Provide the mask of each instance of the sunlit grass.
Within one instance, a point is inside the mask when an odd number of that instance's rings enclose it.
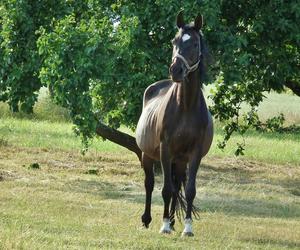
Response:
[[[295,95],[284,93],[280,93],[282,94],[272,92],[267,94],[266,93],[266,98],[259,107],[258,111],[260,116],[263,120],[270,118],[274,116],[278,116],[281,113],[283,113],[285,117],[287,125],[288,124],[300,124],[300,97]]]
[[[211,150],[209,154],[219,156],[233,156],[237,147],[236,143],[243,143],[245,139],[246,144],[245,149],[245,155],[239,157],[242,158],[257,160],[265,162],[281,164],[286,164],[290,163],[293,164],[300,165],[300,133],[279,133],[263,132],[251,131],[247,132],[244,139],[239,135],[234,134],[230,140],[224,150],[220,150],[217,146],[217,142],[223,140],[223,134],[220,128],[216,128],[213,145]]]
[[[18,145],[24,147],[37,147],[53,149],[57,148],[68,149],[74,149],[81,150],[82,146],[80,138],[76,136],[73,130],[74,126],[70,123],[64,122],[55,122],[41,121],[24,119],[6,118],[8,119],[0,119],[0,138],[6,141],[12,145]],[[91,149],[97,149],[101,151],[112,151],[122,149],[118,145],[108,141],[104,141],[100,138],[95,138],[92,143]]]
[[[19,114],[12,114],[9,110],[7,104],[0,103],[0,145],[9,143],[13,145],[17,144],[26,147],[42,147],[46,148],[81,149],[81,143],[79,138],[74,136],[72,129],[73,125],[70,122],[70,118],[67,110],[54,104],[51,100],[46,89],[41,90],[39,101],[35,106],[33,115]],[[250,131],[245,135],[246,149],[244,158],[249,159],[254,159],[268,162],[285,164],[286,163],[299,164],[300,160],[300,133],[283,134],[277,133],[261,133],[254,131]],[[286,124],[300,124],[300,98],[294,95],[285,93],[279,94],[272,92],[266,94],[266,98],[259,108],[259,113],[262,119],[265,120],[280,113],[284,113],[286,120]],[[213,156],[233,156],[236,149],[236,143],[243,143],[243,139],[238,135],[233,135],[224,151],[217,148],[217,142],[222,139],[222,135],[221,125],[215,125],[215,133],[213,146],[209,154]],[[92,142],[90,149],[105,151],[126,151],[125,149],[108,141],[104,141],[99,138],[95,138]],[[121,128],[127,132],[133,134],[135,133],[125,128]],[[209,94],[209,88],[206,88],[205,93]]]
[[[177,222],[175,232],[167,236],[160,235],[158,232],[161,225],[163,206],[161,195],[162,177],[156,175],[156,185],[153,196],[152,222],[148,230],[142,229],[140,219],[144,206],[143,172],[135,155],[116,144],[96,138],[92,142],[89,152],[84,156],[80,155],[81,143],[72,130],[73,125],[69,121],[67,111],[56,106],[48,106],[49,100],[43,99],[35,108],[36,113],[31,116],[11,114],[5,104],[0,105],[0,249],[300,249],[300,178],[300,135],[296,133],[289,134],[248,132],[246,136],[246,149],[244,157],[233,157],[237,142],[242,142],[242,137],[234,135],[223,152],[215,146],[222,135],[219,125],[215,129],[215,138],[212,148],[207,157],[203,160],[198,173],[196,205],[200,208],[200,221],[194,220],[195,237],[188,239],[179,237],[184,225]],[[266,115],[273,110],[278,109],[277,103],[267,107]],[[29,166],[33,164],[38,165],[35,169]],[[127,129],[121,128],[126,132],[133,133]],[[296,122],[299,114],[296,109]]]
[[[277,116],[283,113],[285,118],[285,125],[296,124],[300,124],[300,97],[288,92],[289,93],[283,92],[285,93],[277,93],[272,91],[264,93],[265,97],[262,103],[258,107],[258,113],[261,120],[264,121],[275,116]],[[210,93],[211,86],[204,87],[204,92],[205,96],[208,96]],[[247,105],[242,105],[242,110],[248,110]],[[210,104],[211,100],[207,98],[207,103]]]
[[[34,147],[52,149],[56,149],[60,148],[65,149],[81,150],[82,146],[80,138],[75,136],[72,124],[65,122],[53,122],[11,118],[0,119],[0,143],[25,147]],[[265,162],[281,164],[293,164],[300,165],[300,134],[294,133],[287,134],[283,133],[263,133],[251,131],[246,134],[246,149],[244,158],[249,159],[253,159]],[[210,156],[234,156],[237,142],[243,142],[242,136],[234,135],[223,152],[217,146],[217,142],[222,139],[222,133],[221,129],[217,127],[215,131],[213,146],[209,153]],[[95,150],[105,152],[115,152],[113,151],[125,152],[126,149],[106,140],[105,142],[100,138],[95,138],[90,145],[90,150]],[[131,131],[125,129],[127,133]]]
[[[7,103],[0,102],[0,118],[13,118],[26,119],[42,121],[61,122],[69,122],[71,121],[68,110],[57,105],[56,105],[50,97],[47,90],[43,88],[40,93],[40,95],[37,103],[34,105],[33,114],[26,114],[22,112],[16,113],[11,112]]]
[[[153,196],[152,216],[153,220],[148,230],[142,229],[140,217],[143,212],[144,204],[143,172],[136,157],[128,152],[90,152],[84,157],[74,151],[60,149],[22,148],[10,146],[0,148],[0,201],[0,249],[203,249],[300,249],[300,231],[299,168],[239,160],[232,158],[223,158],[209,157],[203,162],[198,175],[196,204],[200,209],[200,220],[194,220],[195,237],[188,239],[179,237],[184,225],[177,222],[175,232],[168,236],[158,234],[162,219],[161,176],[156,176],[156,185]],[[40,169],[27,168],[33,162],[39,163]],[[98,174],[87,174],[87,169],[98,169]]]

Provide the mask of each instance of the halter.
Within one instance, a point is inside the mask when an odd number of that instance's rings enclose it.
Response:
[[[172,59],[172,64],[176,58],[178,58],[182,60],[187,70],[187,71],[186,75],[196,70],[198,67],[201,60],[201,54],[202,56],[201,48],[201,44],[200,39],[202,38],[199,38],[199,49],[198,60],[195,64],[194,63],[191,67],[185,58],[177,52],[175,54]]]

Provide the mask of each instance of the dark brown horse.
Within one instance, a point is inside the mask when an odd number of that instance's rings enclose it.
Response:
[[[193,23],[185,25],[182,12],[177,15],[178,32],[173,40],[173,54],[170,72],[172,80],[162,80],[151,85],[144,91],[143,110],[137,126],[136,135],[137,144],[143,152],[142,157],[142,164],[145,174],[146,203],[142,221],[147,228],[151,221],[151,199],[154,183],[153,165],[155,160],[160,160],[162,165],[164,182],[162,192],[164,203],[163,224],[160,233],[170,233],[175,222],[174,215],[178,204],[183,206],[186,213],[183,235],[192,236],[192,217],[193,203],[196,193],[196,176],[201,160],[207,153],[211,145],[213,134],[213,125],[211,116],[207,108],[201,88],[202,78],[204,72],[205,49],[201,32],[202,22],[202,16],[198,16]],[[182,185],[185,189],[185,205],[180,192]]]

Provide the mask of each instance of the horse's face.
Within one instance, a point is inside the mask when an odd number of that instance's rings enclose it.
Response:
[[[198,16],[195,20],[194,25],[185,25],[182,16],[182,12],[180,12],[177,17],[177,25],[179,30],[175,37],[172,41],[173,47],[172,63],[170,67],[170,73],[171,77],[174,82],[182,82],[187,75],[191,72],[197,69],[200,61],[201,47],[199,31],[202,26],[202,16]]]

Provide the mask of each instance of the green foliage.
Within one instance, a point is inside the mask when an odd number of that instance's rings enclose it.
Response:
[[[220,7],[220,13],[219,24],[212,29],[216,36],[216,41],[212,40],[210,44],[214,47],[215,54],[217,57],[220,75],[218,81],[216,81],[216,90],[211,96],[213,103],[212,110],[214,115],[222,121],[227,121],[229,129],[225,131],[225,140],[220,144],[224,147],[231,134],[236,131],[243,135],[245,129],[257,125],[257,119],[256,108],[264,98],[262,92],[272,89],[279,91],[283,90],[285,83],[289,81],[296,81],[300,87],[300,77],[299,73],[300,59],[299,53],[300,37],[300,4],[296,1],[290,1],[288,2],[279,0],[270,2],[262,1],[222,1]],[[253,108],[240,119],[240,107],[242,103],[247,103]],[[268,122],[273,129],[276,123],[279,127],[282,120],[275,118]],[[243,152],[243,147],[238,147],[237,154]],[[240,127],[239,122],[245,123]]]
[[[25,1],[3,1],[0,8],[1,22],[1,30],[0,43],[1,41],[0,80],[1,83],[0,88],[1,92],[0,97],[0,101],[8,101],[13,111],[18,111],[18,105],[20,102],[22,111],[32,112],[32,107],[37,97],[35,93],[40,87],[40,83],[37,76],[38,64],[37,50],[36,48],[34,34],[36,28],[34,17],[31,16],[32,12],[31,6]]]
[[[89,170],[85,171],[86,174],[93,175],[98,175],[99,171],[98,169],[87,169]]]
[[[168,68],[171,62],[171,40],[176,33],[175,18],[180,9],[185,9],[185,20],[190,21],[201,12],[206,20],[203,32],[214,62],[210,65],[210,77],[208,83],[215,83],[210,97],[212,101],[211,110],[214,116],[224,124],[225,137],[219,144],[223,149],[231,135],[237,132],[242,135],[250,128],[258,125],[257,107],[263,99],[263,91],[276,90],[281,92],[286,82],[290,81],[299,85],[300,5],[297,1],[241,1],[179,1],[172,0],[138,1],[134,0],[102,1],[98,0],[78,1],[37,1],[27,0],[21,1],[5,0],[0,3],[0,58],[0,96],[1,100],[8,101],[13,110],[17,110],[20,103],[23,110],[30,112],[35,101],[38,89],[43,85],[48,86],[52,96],[57,103],[69,109],[77,131],[81,136],[87,148],[89,138],[94,136],[97,120],[101,120],[116,129],[122,124],[134,129],[141,109],[143,91],[150,84],[158,80],[168,77]],[[244,140],[238,142],[236,154],[243,154]],[[241,106],[244,102],[251,107],[249,112],[242,114]]]
[[[39,77],[39,73],[43,59],[39,54],[37,46],[37,41],[40,35],[38,31],[42,26],[46,32],[51,32],[53,23],[65,16],[69,14],[80,16],[88,13],[88,4],[83,1],[72,1],[56,0],[52,1],[36,0],[24,0],[20,1],[12,0],[2,0],[0,4],[0,59],[0,101],[7,101],[12,111],[16,112],[20,109],[27,113],[32,113],[34,103],[36,102],[38,92],[42,85]]]
[[[87,148],[88,138],[92,137],[96,129],[96,120],[93,113],[92,98],[90,94],[91,85],[89,84],[91,80],[101,74],[101,71],[108,55],[106,44],[109,44],[108,39],[109,35],[112,30],[111,24],[107,18],[98,19],[97,17],[85,18],[77,21],[75,15],[69,15],[55,24],[54,31],[48,34],[44,28],[40,30],[41,36],[38,41],[39,53],[45,57],[44,63],[40,73],[40,77],[41,81],[48,85],[52,92],[55,100],[63,106],[69,108],[71,116],[78,129],[77,133],[83,135],[82,138]]]
[[[300,126],[298,126],[294,124],[286,127],[285,125],[284,127],[285,118],[284,114],[281,113],[280,115],[267,119],[265,123],[261,122],[258,118],[259,117],[254,118],[257,119],[253,123],[257,131],[264,132],[269,132],[288,133],[299,133],[300,131]]]
[[[29,0],[18,1],[12,0],[3,0],[0,4],[0,67],[0,101],[8,101],[12,111],[19,111],[19,106],[25,113],[32,113],[34,104],[37,99],[37,95],[38,91],[42,85],[38,77],[38,73],[40,68],[41,58],[39,57],[36,42],[38,35],[36,31],[42,26],[48,29],[51,23],[51,20],[63,15],[61,6],[60,1],[43,1],[39,0],[35,1]]]
[[[285,115],[281,114],[279,116],[271,118],[266,121],[266,127],[268,130],[273,132],[274,131],[279,131],[283,128],[283,124],[285,119],[284,120],[284,116]]]
[[[40,167],[39,163],[31,163],[28,167],[28,169],[40,169]]]

